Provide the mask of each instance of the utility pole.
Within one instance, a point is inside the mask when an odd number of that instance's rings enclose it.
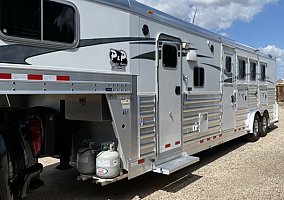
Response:
[[[195,24],[195,19],[197,11],[197,7],[196,6],[195,11],[193,18],[192,23]]]

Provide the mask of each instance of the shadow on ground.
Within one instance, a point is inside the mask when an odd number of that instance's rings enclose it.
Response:
[[[175,193],[179,191],[185,187],[202,178],[202,177],[194,174],[194,171],[218,159],[240,147],[246,144],[242,137],[197,154],[196,156],[200,157],[200,162],[167,176],[151,172],[128,181],[129,180],[123,180],[103,187],[94,184],[90,181],[77,181],[76,178],[78,174],[75,168],[64,171],[55,170],[56,164],[45,167],[42,177],[46,185],[36,191],[29,197],[26,199],[43,199],[41,200],[50,199],[83,199],[81,200],[90,199],[138,199],[143,198],[153,193],[158,190],[163,190],[168,192]]]

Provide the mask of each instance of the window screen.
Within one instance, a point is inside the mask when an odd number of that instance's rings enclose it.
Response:
[[[238,63],[239,61],[239,73],[238,76],[239,74],[239,79],[240,79],[244,80],[246,76],[246,61],[242,59],[239,59]]]
[[[261,72],[261,78],[260,76],[261,81],[265,81],[266,79],[266,65],[265,64],[261,64],[260,66]]]
[[[202,87],[204,86],[204,82],[205,76],[204,68],[199,67],[195,67],[194,70],[194,86],[198,87]]]
[[[231,73],[232,71],[232,58],[230,56],[226,56],[226,58],[225,63],[226,61],[225,66],[225,72]]]
[[[255,81],[256,79],[256,63],[254,62],[250,62],[250,79],[251,81]]]
[[[57,2],[45,0],[42,1],[38,0],[0,0],[0,29],[3,34],[9,36],[21,38],[32,39],[42,41],[51,41],[55,42],[68,43],[72,44],[75,39],[75,9],[68,5]],[[43,5],[40,3],[43,2]],[[43,7],[43,10],[40,8]],[[43,21],[43,24],[40,22]],[[40,31],[43,30],[43,33]]]
[[[177,66],[177,47],[173,45],[165,44],[164,44],[162,49],[163,57],[163,66],[166,68],[170,68],[175,69]]]

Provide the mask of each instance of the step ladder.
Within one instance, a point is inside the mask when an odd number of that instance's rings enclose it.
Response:
[[[182,152],[179,156],[175,158],[165,162],[157,165],[158,166],[154,166],[153,172],[159,173],[163,174],[168,175],[179,170],[195,163],[199,161],[200,160],[199,157],[189,156],[186,152]]]

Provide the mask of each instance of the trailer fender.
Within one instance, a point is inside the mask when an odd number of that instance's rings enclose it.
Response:
[[[248,132],[249,133],[253,133],[253,124],[255,116],[255,115],[259,115],[260,118],[261,116],[260,112],[259,110],[255,110],[251,112],[247,115],[246,125],[246,129]]]
[[[275,123],[279,121],[279,106],[277,102],[275,100],[275,103],[273,105],[273,115],[272,115],[270,120],[269,122],[269,126],[271,126]]]

